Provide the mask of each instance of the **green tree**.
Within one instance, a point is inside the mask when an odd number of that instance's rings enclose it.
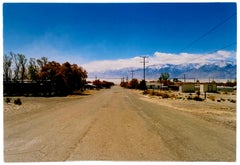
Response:
[[[165,72],[166,73],[161,73],[160,78],[159,76],[159,80],[160,82],[168,80],[170,76],[169,73]]]

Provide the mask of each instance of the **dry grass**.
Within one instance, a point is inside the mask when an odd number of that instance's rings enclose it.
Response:
[[[216,97],[212,95],[209,95],[207,98],[213,101],[215,101]]]
[[[199,92],[199,94],[195,93],[181,93],[173,91],[159,90],[147,90],[142,93],[145,95],[153,96],[157,96],[160,99],[166,99],[183,100],[187,100],[204,101],[209,100],[215,102],[215,101],[221,103],[219,102],[223,102],[227,101],[231,103],[236,103],[236,94],[233,92],[224,93],[222,92],[218,93],[214,93],[208,94],[206,99],[204,98],[204,94],[201,95]],[[223,95],[224,97],[224,98],[222,97]]]
[[[159,97],[164,99],[167,98],[172,98],[170,99],[176,98],[176,96],[170,92],[168,91],[157,91],[151,90],[147,90],[143,92],[143,94],[147,94],[151,96],[159,96]]]
[[[170,107],[170,108],[188,113],[190,113],[199,117],[207,121],[222,125],[225,127],[236,130],[236,108],[237,110],[236,103],[237,101],[236,94],[232,93],[207,93],[207,99],[200,101],[195,101],[194,98],[197,97],[197,94],[182,93],[170,91],[158,91],[152,92],[148,91],[149,95],[146,95],[148,96],[141,98],[146,101],[153,102],[162,106]],[[169,96],[172,96],[168,98],[170,99],[160,99],[163,97],[159,97],[154,94],[162,95],[164,93]],[[204,94],[203,93],[200,97],[200,98],[204,98]],[[149,94],[151,93],[152,95]],[[192,99],[187,99],[190,98]]]

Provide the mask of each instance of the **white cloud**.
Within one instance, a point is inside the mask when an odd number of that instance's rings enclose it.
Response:
[[[197,54],[190,54],[186,53],[176,54],[165,53],[159,52],[155,52],[153,58],[152,56],[151,60],[153,63],[154,64],[182,64],[187,62],[192,61],[199,57],[201,57]]]
[[[95,61],[86,64],[80,65],[89,72],[100,72],[108,70],[116,70],[126,68],[137,68],[142,66],[141,62],[141,58],[139,57],[136,57],[127,59],[109,60]]]
[[[146,67],[147,65],[166,64],[173,64],[177,65],[180,64],[195,63],[204,64],[212,62],[221,61],[231,61],[236,62],[236,52],[233,52],[220,50],[214,53],[206,54],[195,54],[185,53],[175,54],[159,52],[156,52],[148,58],[147,59]],[[139,56],[136,57],[127,59],[108,60],[96,61],[95,61],[81,65],[89,72],[102,72],[108,70],[116,70],[126,68],[139,68],[143,66],[142,62],[141,64],[142,58]]]

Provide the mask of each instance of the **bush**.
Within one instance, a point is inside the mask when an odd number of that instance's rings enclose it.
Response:
[[[225,99],[221,98],[220,99],[221,101],[225,101]]]
[[[195,96],[194,99],[196,101],[202,101],[205,100],[199,97],[199,96]]]
[[[18,98],[14,100],[14,104],[19,105],[23,104],[22,103],[20,99],[21,98]]]
[[[11,101],[11,98],[5,98],[5,102],[8,103],[12,102]]]
[[[137,89],[139,84],[137,79],[132,79],[127,85],[128,88],[133,89]]]
[[[163,99],[166,98],[171,98],[171,95],[165,92],[160,92],[156,93],[157,96],[161,96]]]
[[[142,80],[138,86],[138,89],[142,90],[146,90],[147,89],[146,82],[145,80]]]
[[[187,100],[192,100],[192,96],[189,95],[187,98]]]
[[[162,98],[170,98],[170,95],[166,93],[162,93],[161,97],[162,95]]]
[[[236,103],[236,100],[231,99],[230,102],[232,103]]]
[[[151,96],[159,96],[164,99],[165,98],[172,98],[176,96],[169,94],[165,92],[160,91],[162,92],[160,92],[151,90],[145,90],[143,93],[143,95],[145,95],[149,94]]]
[[[156,95],[157,97],[157,93],[159,93],[152,90],[150,90],[149,93],[149,95],[153,96]]]

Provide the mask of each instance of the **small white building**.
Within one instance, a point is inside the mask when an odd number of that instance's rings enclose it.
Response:
[[[147,82],[146,85],[148,89],[167,89],[168,87],[163,85],[162,83],[156,82]]]
[[[216,83],[203,83],[199,84],[193,83],[184,83],[180,85],[179,90],[181,92],[185,92],[194,93],[198,91],[202,92],[200,93],[211,92],[217,92],[217,87]]]

